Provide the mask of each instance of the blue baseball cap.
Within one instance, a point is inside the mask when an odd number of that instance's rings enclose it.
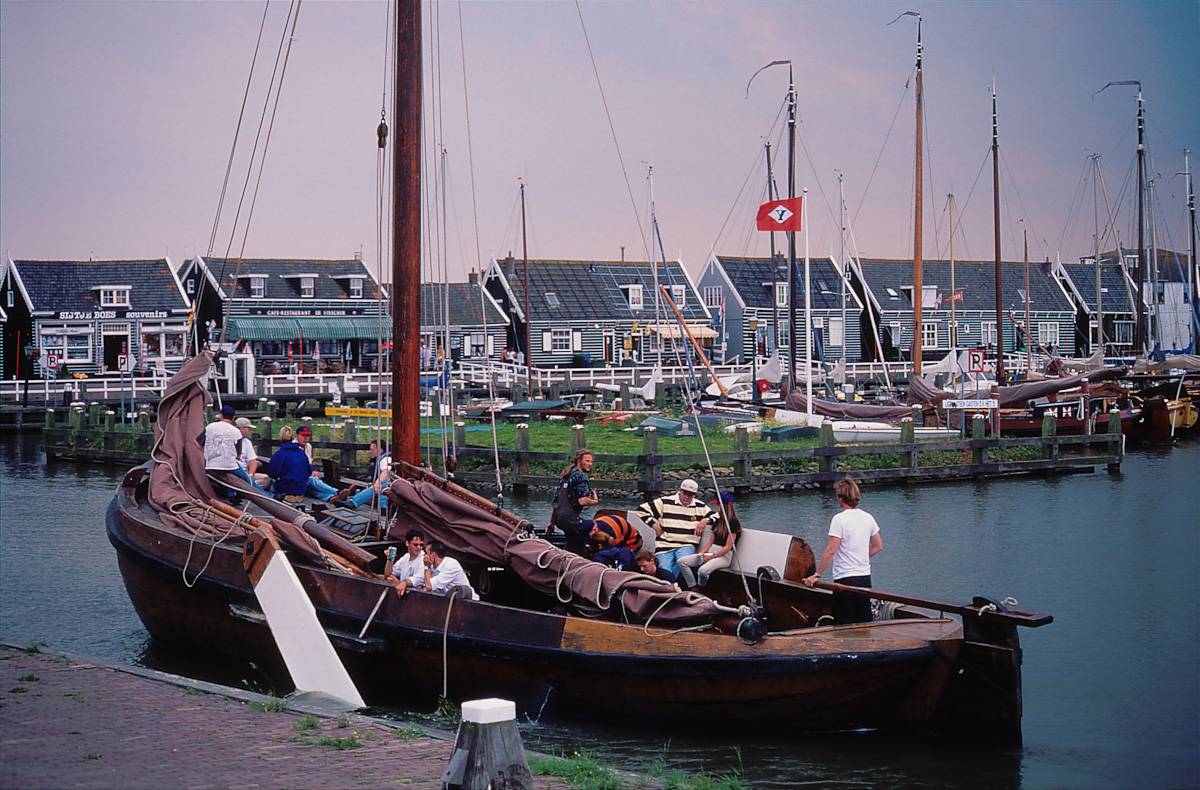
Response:
[[[232,419],[235,416],[236,412],[232,405],[227,404],[222,407],[221,412],[221,416]]]

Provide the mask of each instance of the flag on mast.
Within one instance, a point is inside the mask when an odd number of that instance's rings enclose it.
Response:
[[[802,197],[776,200],[762,204],[759,208],[757,215],[757,229],[761,231],[787,231],[798,232],[802,230],[801,223],[801,215]]]

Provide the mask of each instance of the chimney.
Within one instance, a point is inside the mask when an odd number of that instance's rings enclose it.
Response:
[[[479,282],[479,274],[476,270],[472,269],[468,275],[468,281],[470,285],[477,285]]]
[[[515,260],[513,256],[510,252],[505,261],[505,268],[506,276],[511,280],[515,275],[516,270],[515,265]]]

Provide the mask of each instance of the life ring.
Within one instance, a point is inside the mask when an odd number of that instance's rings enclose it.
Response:
[[[764,393],[768,391],[770,387],[770,383],[765,379],[758,379],[756,384],[758,391]]]

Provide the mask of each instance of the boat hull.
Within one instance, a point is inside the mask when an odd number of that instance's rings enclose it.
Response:
[[[372,704],[429,700],[443,691],[454,701],[494,695],[513,699],[527,714],[576,712],[700,726],[717,722],[810,728],[876,726],[934,719],[952,662],[962,643],[962,626],[952,619],[809,629],[806,635],[770,635],[753,646],[716,631],[667,633],[663,630],[515,608],[486,602],[474,602],[415,592],[399,599],[384,582],[298,565],[297,572],[333,642],[364,697]],[[282,663],[243,567],[240,546],[193,541],[158,524],[140,508],[128,487],[122,487],[108,512],[107,527],[131,601],[152,637],[167,644],[252,660],[282,679]],[[357,635],[382,595],[384,602],[364,639]]]

